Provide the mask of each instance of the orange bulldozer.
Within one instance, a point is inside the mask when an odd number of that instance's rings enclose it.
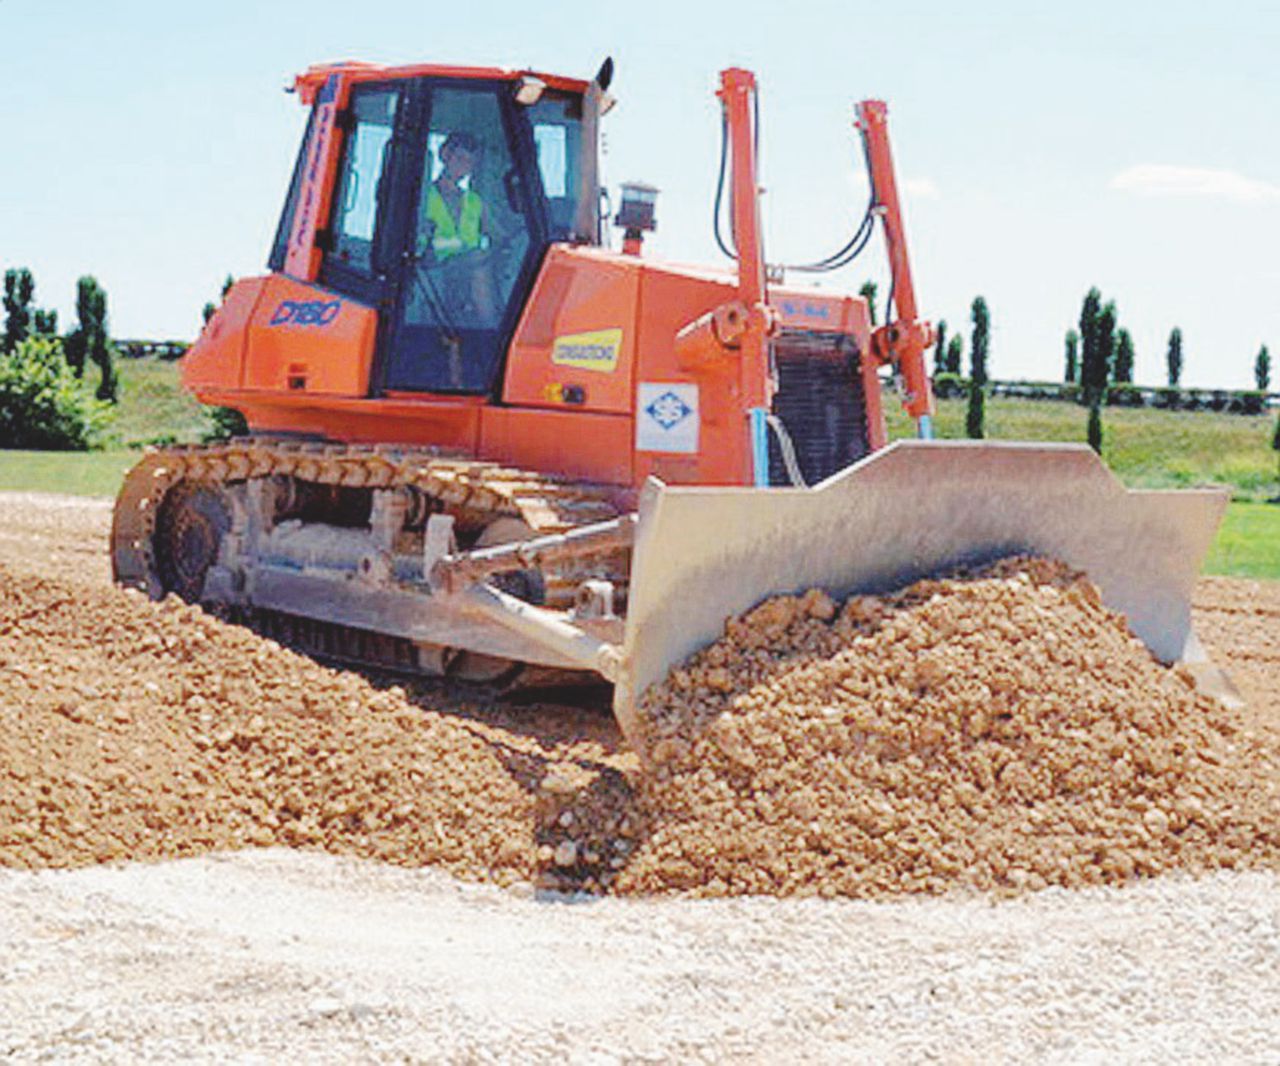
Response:
[[[350,62],[309,68],[293,85],[310,115],[265,275],[237,281],[183,362],[183,384],[203,402],[239,410],[251,432],[223,443],[151,451],[128,476],[115,508],[112,545],[115,580],[153,595],[196,601],[324,658],[494,683],[585,672],[613,682],[615,715],[635,740],[637,698],[675,663],[720,634],[725,620],[773,594],[820,586],[835,594],[887,588],[943,568],[1017,551],[1055,556],[1086,571],[1156,655],[1167,661],[1203,659],[1190,626],[1189,591],[1225,506],[1219,491],[1127,492],[1086,446],[935,441],[925,356],[933,330],[918,318],[882,101],[863,101],[855,115],[873,195],[848,241],[822,260],[788,269],[766,264],[759,221],[757,84],[748,70],[722,71],[718,93],[723,119],[715,230],[730,267],[690,267],[644,256],[644,234],[654,228],[656,189],[624,183],[614,223],[623,233],[620,250],[609,246],[598,163],[600,119],[611,107],[609,62],[589,81],[523,70],[427,65],[389,67]],[[864,249],[880,224],[894,281],[887,324],[875,329],[862,297],[784,281],[785,275],[840,269]],[[882,408],[882,375],[895,377],[920,439],[888,443]]]

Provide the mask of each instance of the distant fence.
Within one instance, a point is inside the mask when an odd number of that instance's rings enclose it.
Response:
[[[1253,390],[1200,389],[1176,387],[1159,387],[1122,384],[1109,386],[1105,400],[1109,406],[1191,411],[1212,411],[1248,415],[1261,415],[1269,408],[1280,407],[1280,393],[1269,393]],[[988,395],[1042,401],[1083,403],[1082,388],[1076,383],[990,380],[987,387]],[[934,393],[940,399],[961,398],[968,394],[969,380],[958,375],[940,374],[934,380]]]
[[[112,338],[112,343],[118,352],[125,358],[140,358],[152,356],[167,360],[175,360],[181,358],[191,345],[187,341]]]

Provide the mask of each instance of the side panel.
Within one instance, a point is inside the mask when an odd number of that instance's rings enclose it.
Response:
[[[259,277],[239,281],[234,284],[223,302],[180,363],[183,386],[190,390],[205,388],[236,388],[241,382],[249,325],[269,278]]]
[[[605,258],[589,252],[556,244],[547,255],[510,347],[503,400],[514,405],[557,407],[624,414],[632,410],[641,262]]]
[[[747,426],[739,383],[739,357],[733,352],[690,373],[678,365],[673,344],[678,331],[703,314],[736,297],[736,286],[730,276],[722,280],[653,268],[644,271],[641,293],[642,313],[635,381],[636,398],[635,481],[638,485],[651,475],[669,484],[745,485],[752,481]]]
[[[632,484],[632,453],[633,421],[629,415],[487,407],[482,409],[480,453],[484,458],[587,480],[623,486]]]
[[[260,299],[249,323],[247,353],[241,385],[247,389],[281,391],[359,397],[367,395],[377,327],[377,311],[317,286],[303,284],[276,274],[265,281]]]

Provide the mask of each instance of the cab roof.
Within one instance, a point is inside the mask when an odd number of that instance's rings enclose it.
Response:
[[[480,67],[426,63],[389,66],[352,60],[336,62],[313,65],[295,78],[293,86],[304,104],[310,105],[321,87],[330,75],[337,73],[345,74],[353,81],[385,81],[410,78],[431,77],[458,79],[515,81],[525,76],[537,77],[552,89],[577,93],[586,92],[589,81],[536,71],[526,68]]]

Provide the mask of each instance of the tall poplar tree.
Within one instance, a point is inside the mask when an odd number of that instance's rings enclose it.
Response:
[[[1135,351],[1131,336],[1127,329],[1121,329],[1118,334],[1114,364],[1113,381],[1118,384],[1125,383],[1132,383],[1134,369]]]
[[[987,304],[981,295],[974,299],[971,310],[972,330],[970,352],[971,373],[966,420],[966,433],[970,439],[983,439],[985,435],[985,390],[987,382],[987,363],[989,352],[990,319]]]
[[[83,376],[86,361],[91,361],[99,368],[101,376],[96,394],[99,399],[114,402],[118,399],[118,383],[114,366],[114,355],[107,330],[107,295],[92,275],[78,279],[76,300],[78,327],[64,340],[67,361],[77,376]]]
[[[27,339],[31,331],[31,308],[35,288],[33,276],[28,268],[7,269],[4,276],[4,291],[3,304],[5,312],[4,334],[0,342],[0,348],[6,353],[12,353],[21,342]]]
[[[948,373],[959,376],[962,372],[963,346],[963,337],[958,333],[952,336],[948,343],[946,359],[946,369]]]
[[[947,325],[944,318],[938,322],[936,329],[936,339],[934,351],[934,377],[946,372],[946,339]]]
[[[1183,366],[1183,340],[1180,328],[1176,327],[1170,333],[1166,357],[1168,383],[1169,387],[1179,387]]]
[[[873,327],[878,324],[877,317],[876,301],[878,288],[876,282],[867,279],[859,289],[859,295],[863,297],[867,302],[870,322]]]

